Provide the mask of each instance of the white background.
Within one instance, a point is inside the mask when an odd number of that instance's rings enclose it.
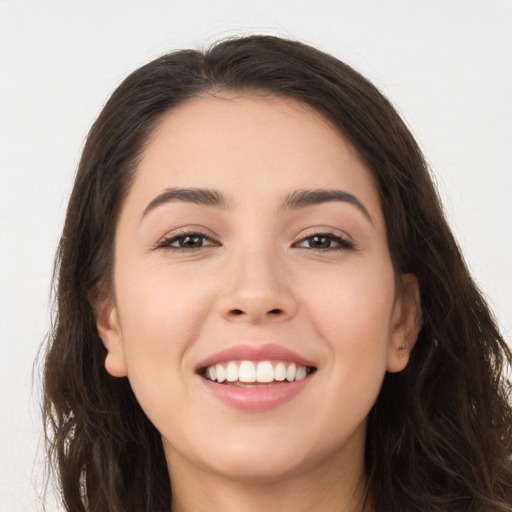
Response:
[[[129,71],[170,49],[201,46],[233,34],[258,32],[273,33],[303,40],[332,53],[359,69],[387,94],[405,118],[434,168],[448,215],[476,279],[490,299],[509,344],[512,340],[512,180],[511,176],[512,114],[512,2],[508,0],[332,0],[302,1],[298,0],[132,1],[97,0],[79,1],[0,0],[0,512],[42,510],[35,488],[41,479],[43,454],[36,451],[40,433],[37,385],[32,385],[32,362],[47,330],[50,318],[48,300],[52,262],[74,173],[86,133],[110,93]]]

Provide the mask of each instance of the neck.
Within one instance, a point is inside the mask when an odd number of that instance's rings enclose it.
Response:
[[[371,512],[370,500],[365,500],[366,492],[366,482],[362,456],[358,467],[343,464],[337,455],[333,455],[329,460],[323,459],[321,464],[296,473],[265,480],[237,479],[201,470],[175,452],[168,455],[171,478],[173,495],[172,512],[196,512],[200,511],[217,512],[251,512],[291,510],[295,512]]]

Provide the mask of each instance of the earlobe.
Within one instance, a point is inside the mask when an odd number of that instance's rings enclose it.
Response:
[[[110,300],[99,305],[96,311],[97,314],[96,321],[98,333],[107,351],[107,355],[105,361],[105,367],[108,373],[115,377],[123,377],[127,375],[122,337],[116,307],[112,305]]]
[[[395,304],[392,329],[388,350],[387,371],[393,373],[402,371],[407,365],[412,350],[416,342],[421,325],[422,318],[421,307],[419,284],[416,277],[411,274],[405,274],[401,276],[402,286]]]

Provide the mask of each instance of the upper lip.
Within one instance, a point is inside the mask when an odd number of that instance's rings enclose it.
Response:
[[[202,361],[197,366],[197,371],[219,363],[237,360],[261,361],[272,360],[292,362],[300,366],[315,367],[315,363],[301,356],[295,352],[278,344],[269,343],[265,344],[252,345],[248,344],[240,344],[218,351]]]

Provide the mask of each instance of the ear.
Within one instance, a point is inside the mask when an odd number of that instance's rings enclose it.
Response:
[[[123,377],[127,375],[123,344],[116,306],[112,305],[112,300],[108,299],[97,305],[96,312],[96,321],[98,333],[107,351],[107,355],[105,361],[105,367],[108,373],[115,377]]]
[[[422,317],[419,285],[415,276],[411,274],[403,274],[401,277],[401,286],[399,286],[398,295],[394,307],[392,328],[388,350],[387,367],[387,371],[394,373],[402,371],[406,366],[409,360],[410,354],[416,342],[419,331],[421,327]]]

